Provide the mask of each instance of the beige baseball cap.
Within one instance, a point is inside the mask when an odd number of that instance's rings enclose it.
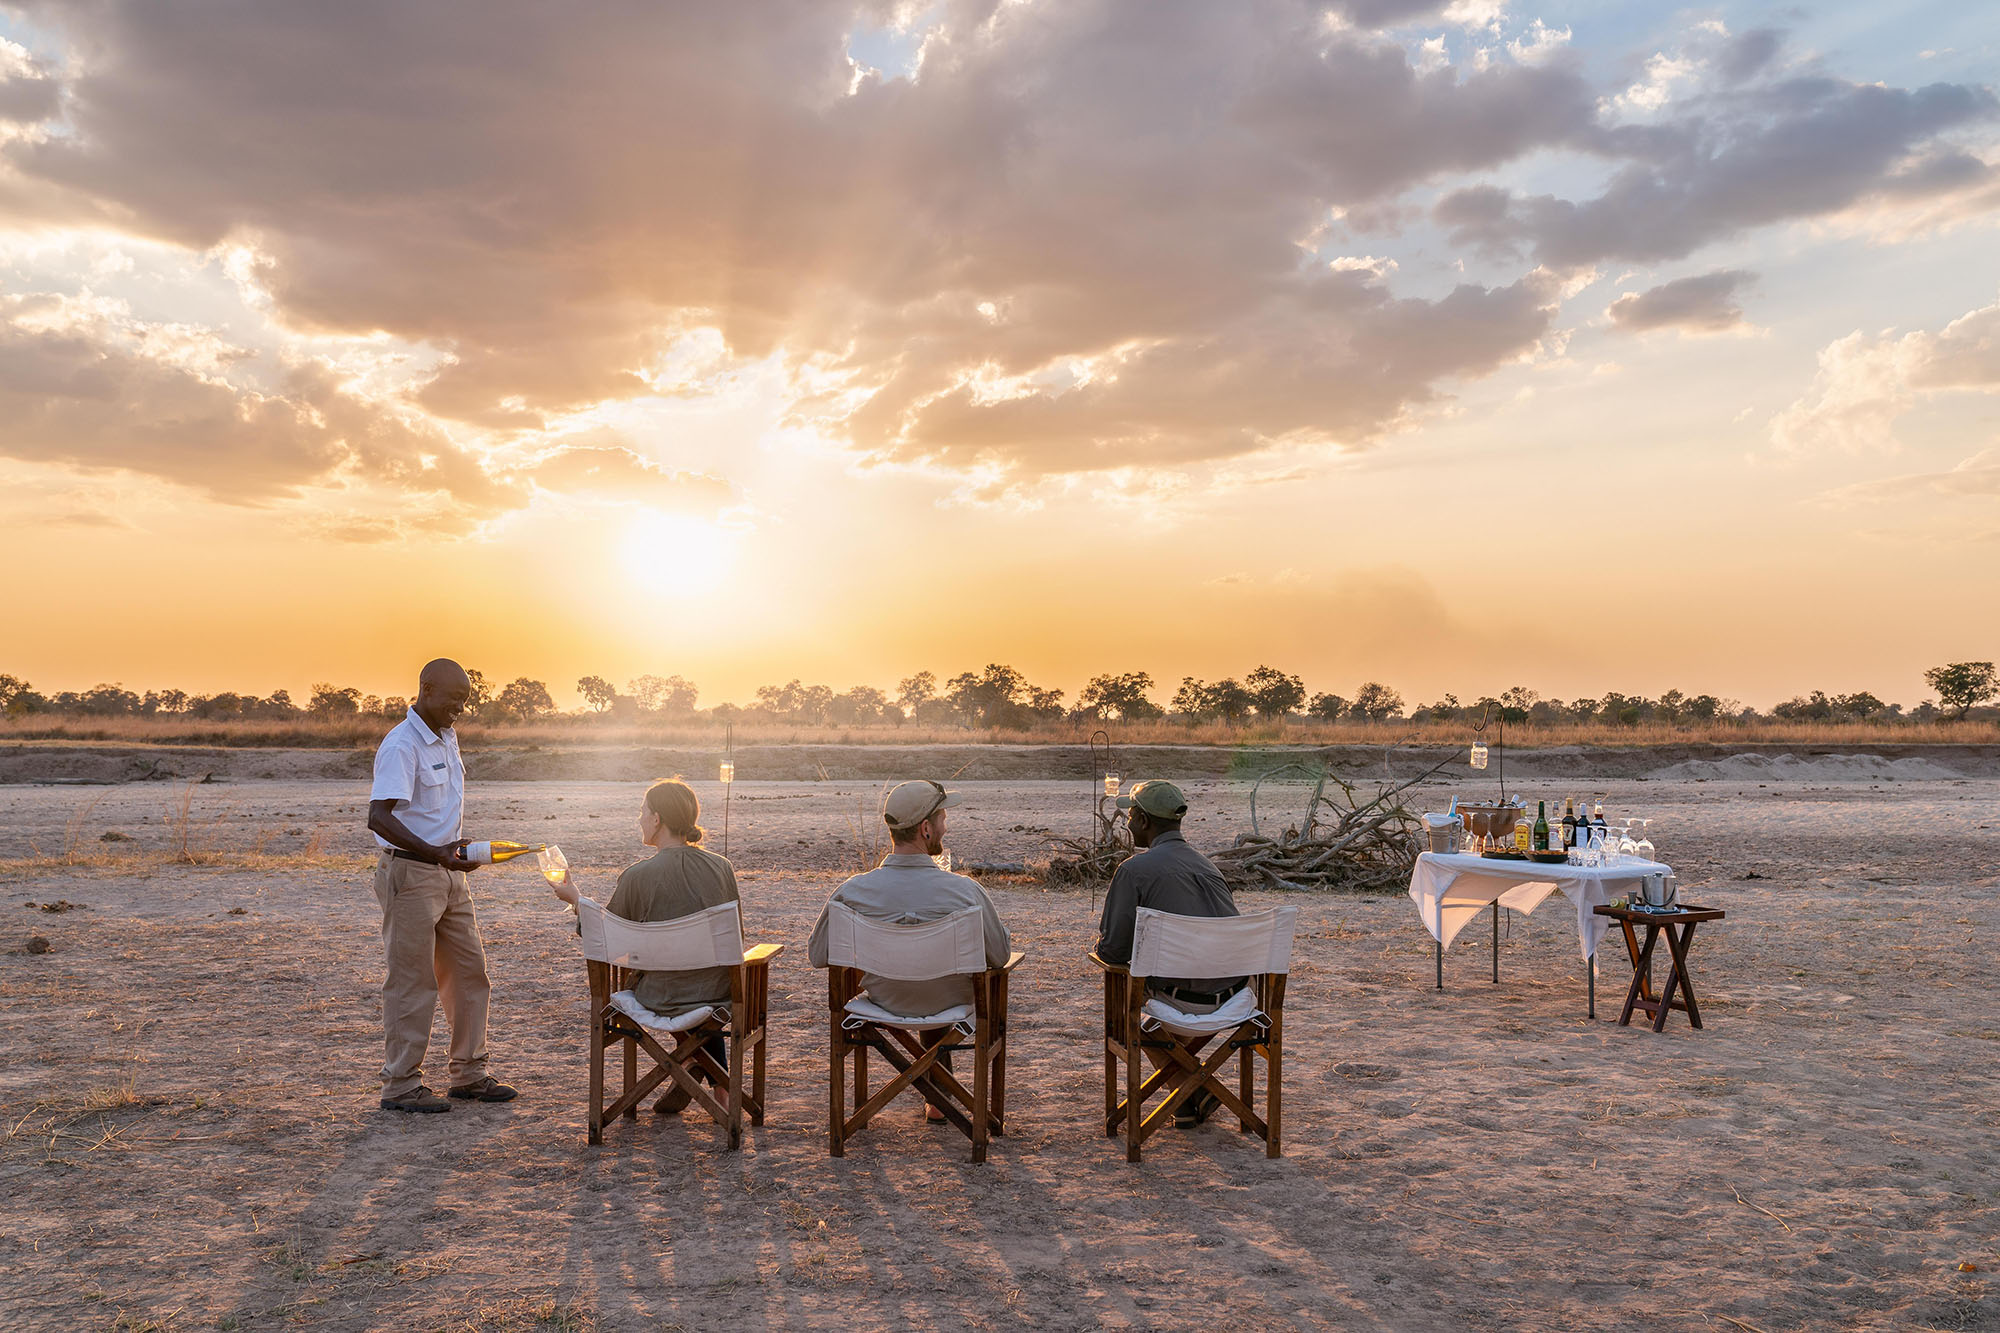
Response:
[[[1136,806],[1150,815],[1165,819],[1176,820],[1183,818],[1189,804],[1184,794],[1174,783],[1162,780],[1151,780],[1137,783],[1124,795],[1117,797],[1118,808],[1128,810]]]
[[[899,783],[888,792],[883,805],[884,822],[893,830],[902,831],[914,828],[938,810],[959,806],[963,798],[961,793],[947,791],[941,784],[928,780],[915,780]]]

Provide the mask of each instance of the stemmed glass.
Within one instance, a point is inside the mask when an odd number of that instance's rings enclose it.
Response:
[[[1636,855],[1648,862],[1656,861],[1656,848],[1644,831],[1654,821],[1650,818],[1633,820],[1639,829],[1639,835],[1634,847]]]
[[[550,843],[537,853],[538,866],[544,877],[551,886],[558,886],[568,878],[568,863],[566,857],[558,845]]]

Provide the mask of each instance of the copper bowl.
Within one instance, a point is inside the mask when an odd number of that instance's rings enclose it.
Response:
[[[1517,800],[1506,803],[1470,804],[1460,802],[1456,808],[1469,833],[1485,839],[1512,839],[1516,825],[1525,813],[1525,804]]]

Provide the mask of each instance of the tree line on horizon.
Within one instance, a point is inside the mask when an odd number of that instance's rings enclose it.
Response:
[[[859,727],[907,724],[1025,730],[1060,722],[1135,722],[1153,720],[1236,723],[1304,718],[1325,722],[1443,722],[1491,717],[1515,725],[1756,722],[1761,720],[1903,722],[1965,719],[2000,694],[2000,679],[1993,662],[1958,662],[1927,669],[1923,677],[1937,697],[1908,710],[1866,692],[1832,695],[1816,690],[1775,705],[1767,715],[1728,698],[1670,690],[1655,698],[1613,692],[1564,702],[1521,686],[1463,702],[1452,693],[1406,711],[1402,694],[1378,681],[1363,682],[1351,698],[1330,692],[1309,693],[1302,677],[1261,664],[1239,680],[1184,677],[1165,705],[1155,700],[1156,682],[1147,672],[1096,675],[1067,707],[1064,691],[1036,686],[1014,667],[996,663],[940,681],[930,670],[900,680],[894,695],[870,685],[839,691],[797,680],[757,688],[754,702],[698,708],[699,688],[679,675],[635,677],[621,693],[604,676],[584,676],[575,685],[591,715],[610,718],[777,722],[806,727]],[[136,693],[116,683],[46,696],[13,675],[0,675],[0,716],[173,717],[205,721],[397,718],[409,707],[405,697],[365,695],[357,688],[317,682],[302,703],[281,688],[266,696],[228,692],[200,695],[174,689]],[[534,721],[560,713],[545,683],[524,677],[497,687],[473,669],[469,716],[484,722]]]

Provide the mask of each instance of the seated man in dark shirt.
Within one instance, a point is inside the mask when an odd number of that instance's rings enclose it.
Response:
[[[1186,843],[1179,828],[1188,806],[1185,796],[1174,783],[1156,780],[1138,783],[1117,802],[1126,812],[1135,845],[1141,850],[1118,867],[1105,902],[1096,954],[1106,962],[1128,966],[1132,953],[1138,907],[1184,916],[1231,917],[1239,915],[1232,893],[1211,861]],[[1187,1013],[1210,1013],[1245,986],[1247,977],[1219,978],[1148,978],[1148,991]],[[1181,1126],[1199,1124],[1215,1108],[1215,1098],[1205,1092],[1183,1102],[1175,1118]]]

